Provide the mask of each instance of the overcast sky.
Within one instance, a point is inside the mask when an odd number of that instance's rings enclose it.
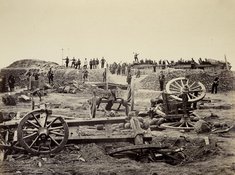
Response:
[[[0,0],[0,57],[1,61],[0,68],[8,65],[14,61],[21,59],[32,58],[54,61],[61,64],[62,53],[61,49],[64,48],[64,56],[84,58],[101,58],[103,55],[109,62],[118,61],[133,61],[133,52],[140,53],[139,58],[164,59],[174,60],[182,58],[187,59],[196,58],[212,58],[224,60],[224,53],[235,71],[235,0]]]

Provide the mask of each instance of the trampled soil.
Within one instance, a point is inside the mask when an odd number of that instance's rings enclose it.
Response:
[[[87,144],[79,144],[75,147],[68,145],[64,151],[52,156],[40,156],[40,157],[21,154],[10,155],[5,161],[1,163],[1,174],[88,174],[108,174],[157,174],[161,175],[178,174],[188,174],[192,175],[203,174],[235,174],[235,157],[234,153],[235,147],[235,134],[234,130],[223,134],[213,134],[209,133],[201,134],[197,134],[193,131],[189,132],[183,132],[172,130],[165,130],[163,131],[152,131],[154,143],[168,143],[172,144],[177,142],[179,146],[185,146],[189,148],[184,152],[188,159],[178,165],[173,165],[163,162],[157,162],[153,163],[141,162],[126,157],[116,158],[108,156],[105,151],[106,147],[119,147],[130,143],[103,143],[97,144],[93,143]],[[43,102],[56,103],[61,104],[60,108],[53,109],[53,113],[61,114],[78,118],[89,117],[89,111],[85,104],[91,96],[90,94],[70,94],[50,93],[43,98]],[[234,92],[222,93],[214,95],[208,93],[206,98],[212,100],[210,105],[222,107],[220,109],[210,108],[196,110],[197,114],[204,119],[213,122],[224,122],[230,124],[234,124],[234,107],[235,103]],[[30,111],[30,103],[18,103],[17,106],[7,107],[0,103],[4,110],[13,111],[20,111],[25,112]],[[141,98],[136,98],[136,109],[139,105],[143,109],[149,107],[149,100],[141,100],[145,94],[140,94]],[[211,143],[210,147],[205,145],[204,137],[208,137]],[[231,105],[230,109],[227,108],[223,109],[223,105]],[[210,118],[212,112],[218,117]],[[102,117],[102,111],[98,115]],[[145,98],[150,98],[147,94]]]

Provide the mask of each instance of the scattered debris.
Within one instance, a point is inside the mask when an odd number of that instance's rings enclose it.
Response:
[[[17,100],[16,102],[17,98],[13,95],[5,94],[7,95],[2,96],[2,101],[5,105],[10,106],[15,106],[17,104]]]
[[[198,133],[204,133],[212,131],[211,130],[211,126],[207,122],[203,120],[200,120],[196,122],[194,126],[194,130]]]

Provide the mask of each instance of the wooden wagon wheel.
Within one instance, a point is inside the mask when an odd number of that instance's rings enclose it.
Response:
[[[179,101],[182,101],[182,99],[180,96],[185,89],[187,89],[188,102],[196,102],[204,98],[206,94],[206,89],[204,85],[202,83],[194,81],[194,82],[184,77],[181,77],[170,80],[166,85],[166,92],[170,94],[172,94],[171,97]]]
[[[188,130],[186,131],[193,130],[194,128],[194,123],[189,119],[191,118],[186,117],[182,117],[180,121],[179,122],[169,123],[164,123],[159,126],[162,128],[166,128],[180,130]]]
[[[153,161],[158,161],[159,159],[154,155],[157,154],[161,154],[162,156],[161,158],[167,162],[171,164],[175,164],[180,163],[183,159],[183,157],[176,156],[178,155],[176,154],[181,153],[182,150],[181,149],[177,150],[174,150],[169,148],[165,146],[160,146],[157,144],[143,144],[139,145],[136,145],[126,146],[114,149],[111,150],[107,152],[107,154],[114,157],[118,157],[123,155],[123,154],[131,156],[136,155],[135,157],[141,157],[145,155],[145,156],[149,158]],[[180,155],[182,154],[178,154]]]
[[[193,130],[194,128],[194,124],[190,119],[190,115],[187,111],[186,107],[188,102],[189,103],[193,103],[198,101],[204,98],[206,94],[206,90],[204,85],[202,83],[198,82],[193,82],[188,79],[184,77],[181,77],[170,80],[167,84],[166,87],[166,92],[170,94],[170,96],[178,101],[183,102],[183,109],[184,113],[180,121],[172,123],[165,123],[161,124],[161,127],[166,128],[184,130]],[[184,100],[187,99],[186,101]]]
[[[32,111],[25,115],[23,119],[20,122],[18,126],[17,131],[18,140],[22,147],[27,151],[32,154],[46,154],[55,153],[63,149],[68,140],[69,134],[68,126],[67,124],[62,117],[57,117],[51,121],[48,120],[50,114],[48,110],[44,109],[38,109]]]

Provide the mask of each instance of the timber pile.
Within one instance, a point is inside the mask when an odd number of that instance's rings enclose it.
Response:
[[[204,84],[208,92],[209,90],[210,92],[213,81],[217,77],[219,77],[219,83],[218,90],[221,91],[225,91],[234,90],[235,88],[233,84],[234,84],[235,76],[234,76],[232,71],[224,71],[217,75],[210,75],[205,72],[206,71],[200,70],[190,70],[190,72],[185,70],[168,70],[170,71],[165,70],[164,73],[166,77],[166,83],[173,78],[182,77],[186,75],[190,75],[190,80],[195,81],[199,81]],[[159,90],[160,88],[158,78],[159,74],[155,74],[153,73],[151,74],[141,81],[142,87],[144,89]]]

